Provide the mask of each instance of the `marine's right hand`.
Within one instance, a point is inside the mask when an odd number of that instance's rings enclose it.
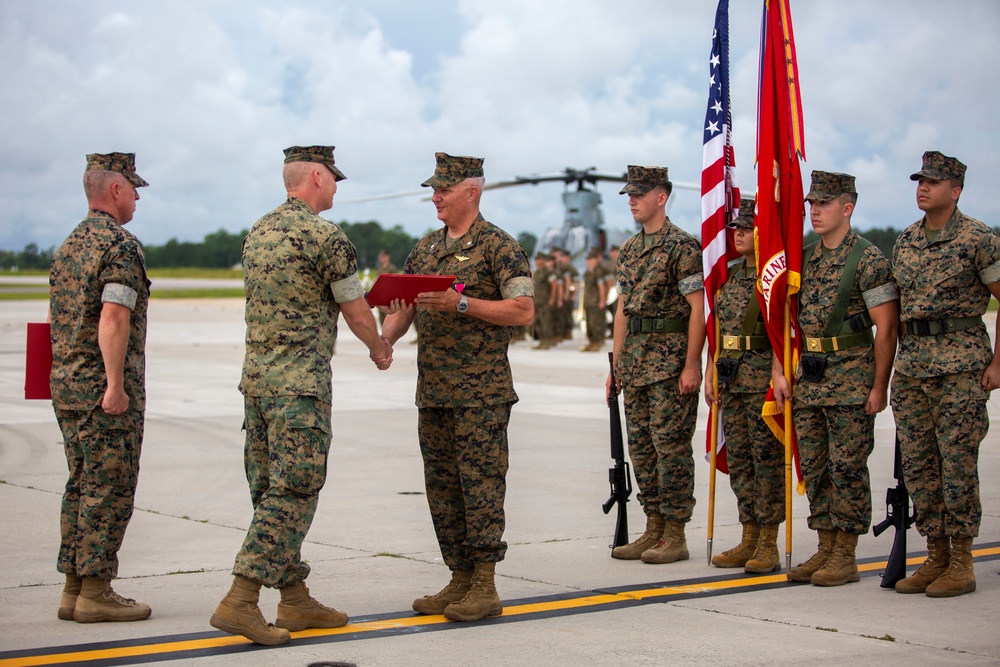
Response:
[[[786,400],[791,401],[792,397],[788,382],[784,375],[772,375],[773,394],[780,413],[783,412]]]
[[[389,315],[399,312],[408,312],[413,310],[415,306],[412,304],[408,304],[402,299],[395,299],[390,302],[388,306],[382,307],[380,305],[379,310]]]

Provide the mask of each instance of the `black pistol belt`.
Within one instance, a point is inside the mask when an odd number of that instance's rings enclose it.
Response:
[[[905,333],[919,336],[933,336],[960,331],[974,327],[982,323],[982,319],[979,315],[974,317],[950,318],[939,320],[912,320],[903,323],[903,328]]]
[[[683,333],[687,332],[688,326],[688,319],[646,318],[633,317],[628,320],[627,324],[629,332],[636,333]]]
[[[861,346],[868,345],[874,342],[874,335],[870,328],[860,332],[834,337],[813,338],[809,337],[805,337],[805,347],[804,352],[811,353],[822,353],[833,352]]]

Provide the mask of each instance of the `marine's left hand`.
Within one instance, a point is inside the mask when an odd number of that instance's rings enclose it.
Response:
[[[864,408],[867,415],[874,415],[879,413],[887,407],[888,401],[887,391],[883,389],[872,388],[867,397]]]
[[[442,291],[419,293],[416,298],[415,304],[420,307],[442,312],[457,312],[457,306],[460,299],[460,295],[454,288]]]
[[[686,365],[679,377],[678,386],[680,394],[689,394],[697,392],[701,386],[701,370],[699,366]]]
[[[983,375],[981,383],[983,388],[987,391],[991,391],[1000,387],[1000,364],[995,359],[986,369]]]

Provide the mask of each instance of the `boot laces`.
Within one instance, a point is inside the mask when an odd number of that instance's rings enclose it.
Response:
[[[123,597],[110,588],[104,592],[102,596],[106,601],[116,603],[123,606],[136,606],[137,602],[133,599]]]

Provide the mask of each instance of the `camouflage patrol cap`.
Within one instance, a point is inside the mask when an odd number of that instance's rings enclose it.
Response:
[[[346,180],[346,176],[336,167],[333,153],[335,146],[292,146],[284,150],[285,159],[284,164],[296,162],[307,162],[323,164],[331,170],[335,177],[336,181]]]
[[[422,187],[450,187],[456,185],[469,178],[479,178],[484,176],[483,165],[484,159],[470,156],[452,156],[442,152],[435,153],[436,163],[435,173],[431,177],[422,183]]]
[[[811,187],[805,198],[806,201],[824,203],[832,200],[842,194],[856,194],[855,177],[849,174],[814,170],[811,176]]]
[[[668,176],[668,168],[664,167],[642,166],[628,165],[627,170],[627,184],[618,194],[628,194],[643,195],[655,187],[661,185],[672,189]]]
[[[109,171],[120,173],[136,187],[144,187],[150,185],[135,172],[135,153],[126,153],[114,152],[107,154],[87,154],[86,159],[86,171],[96,170]]]
[[[752,229],[754,225],[755,202],[753,199],[743,198],[740,202],[739,212],[738,217],[727,224],[727,228],[734,229],[738,228],[745,229]]]
[[[601,259],[602,255],[601,251],[596,247],[592,247],[586,256],[586,259]]]
[[[537,260],[547,260],[551,259],[550,255],[547,254],[543,252],[538,252],[535,256],[536,261]]]
[[[914,181],[924,177],[939,181],[954,179],[964,186],[964,178],[967,166],[955,158],[946,156],[937,151],[926,151],[922,158],[922,170],[911,175],[910,179]]]

